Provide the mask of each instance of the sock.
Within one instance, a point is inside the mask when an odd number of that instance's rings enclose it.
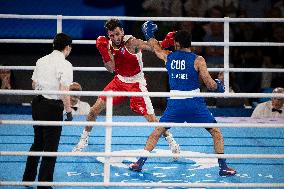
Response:
[[[82,136],[86,137],[85,138],[89,136],[90,132],[89,132],[84,129],[82,135]]]
[[[174,141],[172,135],[173,134],[169,134],[169,135],[165,137],[166,141],[169,143],[173,142]]]
[[[218,158],[218,163],[220,168],[222,169],[226,169],[227,168],[226,159],[222,158]]]

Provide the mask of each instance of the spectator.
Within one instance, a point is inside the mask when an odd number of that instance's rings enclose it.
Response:
[[[251,1],[245,0],[239,0],[239,5],[241,10],[245,11],[247,14],[248,18],[264,18],[267,11],[271,8],[272,4],[271,5],[271,0],[249,0]]]
[[[206,33],[204,29],[200,23],[198,22],[188,21],[186,22],[181,22],[180,25],[179,29],[182,30],[189,31],[192,35],[192,41],[195,42],[202,42],[204,37]],[[192,50],[198,54],[202,54],[202,47],[200,46],[194,46],[196,47],[192,47]],[[199,14],[196,12],[190,12],[192,13],[188,13],[189,15],[187,16],[192,17],[199,17]]]
[[[212,67],[223,67],[224,63],[224,48],[219,46],[220,47],[214,46],[210,46],[205,48],[205,58],[207,61],[207,65],[209,68]],[[224,36],[223,31],[224,31],[223,27],[223,23],[217,22],[211,22],[203,26],[206,32],[205,38],[204,36],[203,41],[206,42],[223,42],[224,40]],[[213,6],[208,12],[208,16],[211,18],[219,18],[224,16],[222,7],[220,6]]]
[[[86,102],[80,100],[80,96],[72,96],[71,94],[70,99],[72,111],[72,115],[88,115],[88,114],[90,110],[90,105]],[[72,91],[82,91],[82,88],[80,84],[76,82],[74,82],[70,85],[69,90]]]
[[[273,36],[273,28],[278,26],[280,24],[276,22],[265,22],[267,23],[263,23],[263,35],[264,41],[270,41],[272,36]],[[281,9],[278,7],[272,7],[271,9],[267,11],[266,17],[269,18],[282,18],[282,16]]]
[[[224,16],[224,12],[222,7],[217,5],[216,5],[212,7],[206,11],[206,13],[205,17],[214,18],[223,18]],[[211,34],[211,25],[210,27],[211,22],[208,22],[204,24],[203,27],[207,34]]]
[[[258,68],[262,67],[263,59],[262,52],[260,48],[250,47],[233,47],[232,53],[232,60],[234,67],[245,68]],[[252,42],[256,41],[257,42],[261,41],[262,37],[260,36],[260,32],[257,28],[254,23],[239,23],[234,26],[234,41],[239,42]],[[241,92],[255,92],[259,91],[261,84],[261,73],[241,73],[236,73],[236,80]],[[245,11],[239,11],[239,17],[242,18],[247,17],[247,16]],[[254,99],[250,99],[251,102]]]
[[[172,0],[145,0],[142,5],[143,9],[145,10],[153,16],[170,16],[175,17],[182,16],[182,4],[180,0],[170,1]]]
[[[13,88],[11,86],[11,71],[7,69],[4,69],[0,70],[0,75],[1,85],[1,89],[9,89]]]
[[[211,8],[217,6],[224,7],[229,13],[234,15],[234,13],[232,13],[232,9],[236,9],[236,6],[237,8],[239,3],[238,1],[240,0],[225,0],[227,1],[221,0],[213,0],[215,1],[209,0],[184,0],[184,5],[183,5],[185,9],[188,13],[194,12],[198,12],[201,18],[202,17],[207,17],[206,15]],[[217,17],[223,17],[223,15],[221,16],[214,16]],[[210,14],[209,16],[211,17]],[[217,14],[219,14],[218,12]],[[185,16],[187,16],[186,14]],[[233,7],[235,8],[232,8]]]
[[[276,7],[280,9],[282,15],[284,15],[284,0],[278,0],[274,3],[273,7]]]
[[[205,58],[207,61],[207,66],[210,67],[223,67],[224,63],[224,47],[210,46],[205,48]],[[214,22],[210,23],[210,32],[209,32],[205,35],[204,40],[206,42],[223,42],[224,40],[223,28],[223,24],[221,23]]]
[[[254,110],[251,116],[253,118],[266,118],[270,117],[277,118],[284,118],[284,112],[283,114],[284,109],[284,105],[283,107],[284,102],[284,98],[272,98],[272,100],[258,104],[256,108]],[[280,87],[276,87],[272,92],[273,93],[284,93],[284,88]]]
[[[283,68],[283,66],[282,62],[284,58],[283,53],[284,55],[284,50],[283,46],[276,46],[274,47],[265,47],[263,52],[264,56],[264,60],[262,67],[279,68]],[[263,73],[262,84],[262,88],[268,87],[272,87],[274,88],[278,86],[282,86],[283,82],[283,73]],[[284,26],[282,25],[277,25],[273,27],[273,33],[272,37],[269,41],[273,42],[282,43],[284,42]]]

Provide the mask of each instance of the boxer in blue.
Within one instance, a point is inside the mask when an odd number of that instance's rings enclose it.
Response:
[[[161,44],[154,38],[154,34],[158,26],[151,21],[147,21],[142,25],[142,30],[146,39],[153,49],[156,55],[161,59],[165,61],[165,63],[169,78],[169,83],[171,92],[179,91],[183,91],[188,93],[193,92],[200,92],[199,85],[199,76],[203,81],[208,89],[214,92],[224,92],[224,85],[218,80],[213,80],[210,75],[207,69],[206,63],[203,57],[195,54],[190,50],[191,44],[191,34],[186,31],[176,31],[173,36],[173,32],[169,33]],[[181,123],[185,122],[190,123],[216,123],[216,121],[207,107],[203,97],[187,97],[183,98],[179,97],[172,97],[168,99],[166,110],[160,119],[160,122],[168,122]],[[224,154],[224,140],[220,128],[205,128],[212,136],[214,143],[214,149],[216,154]],[[144,148],[145,152],[151,152],[155,147],[159,139],[168,128],[161,127],[157,127],[151,134],[148,139]],[[228,167],[224,158],[219,158],[218,161],[220,169],[218,174],[221,176],[231,176],[236,174],[235,170]],[[145,157],[140,157],[138,161],[129,165],[129,169],[140,172],[147,158]],[[174,52],[162,49],[166,47],[162,44],[172,45],[176,47]]]

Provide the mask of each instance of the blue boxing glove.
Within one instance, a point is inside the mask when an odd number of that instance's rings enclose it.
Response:
[[[219,79],[215,79],[215,81],[217,85],[217,87],[215,91],[213,92],[224,93],[225,92],[225,88],[223,84]]]
[[[154,34],[158,29],[157,25],[153,23],[155,22],[152,21],[146,21],[142,26],[142,31],[146,40],[149,40],[150,38],[154,38]]]

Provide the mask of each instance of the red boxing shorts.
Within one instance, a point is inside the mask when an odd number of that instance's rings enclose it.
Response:
[[[122,103],[128,99],[129,98],[130,100],[130,107],[132,111],[136,113],[141,115],[145,115],[154,114],[154,110],[149,96],[145,97],[141,96],[136,96],[138,97],[132,96],[128,97],[126,96],[114,96],[113,99],[113,106],[118,105]],[[111,91],[138,92],[148,92],[147,87],[146,89],[146,84],[145,80],[138,82],[128,83],[121,81],[116,75],[113,80],[105,87],[103,91]],[[99,96],[102,100],[106,101],[106,97],[104,96]]]

